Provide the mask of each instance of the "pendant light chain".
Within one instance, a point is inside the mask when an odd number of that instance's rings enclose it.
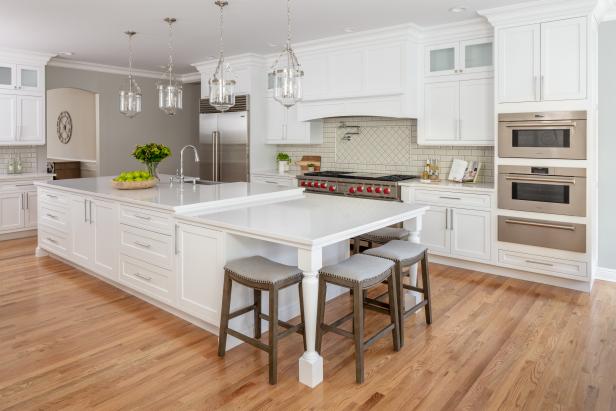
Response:
[[[132,92],[132,83],[133,75],[133,67],[132,69],[133,61],[133,54],[132,41],[132,37],[137,33],[130,31],[126,32],[126,35],[127,33],[129,39],[128,43],[129,59],[129,71],[128,75],[129,79],[129,91]]]
[[[173,36],[173,24],[175,21],[175,19],[167,19],[168,25],[168,33],[169,37],[168,39],[169,61],[169,83],[171,86],[173,79],[172,74],[174,69],[173,48],[172,40]]]
[[[128,36],[128,78],[122,87],[119,92],[119,107],[120,113],[131,119],[142,111],[142,99],[141,90],[134,77],[133,70],[133,61],[134,57],[133,52],[132,38],[137,33],[134,31],[126,31],[124,34]]]
[[[224,54],[224,7],[229,4],[227,0],[215,0],[214,4],[218,6],[220,10],[220,28],[220,34],[219,57],[217,65],[215,70],[209,81],[210,91],[209,97],[210,97],[209,103],[220,111],[224,112],[235,105],[235,80],[228,77],[233,77],[232,74],[226,75],[224,74],[230,71],[230,67],[225,67]]]
[[[177,20],[172,17],[168,17],[163,20],[167,23],[168,33],[168,63],[164,72],[161,78],[157,83],[158,103],[158,107],[167,114],[171,116],[175,115],[177,111],[183,108],[182,100],[183,96],[182,84],[177,79],[174,71],[175,67],[174,56],[173,37],[174,33],[174,25]]]

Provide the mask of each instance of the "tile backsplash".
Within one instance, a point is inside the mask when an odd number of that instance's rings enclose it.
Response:
[[[0,174],[7,174],[9,162],[12,157],[20,156],[23,169],[23,173],[46,172],[46,151],[45,146],[16,146],[14,147],[0,147]]]
[[[366,171],[411,174],[420,174],[427,159],[438,159],[441,171],[441,178],[446,179],[454,159],[475,160],[481,162],[480,181],[494,182],[494,147],[478,146],[417,146],[417,122],[413,119],[400,119],[376,117],[344,117],[324,119],[324,137],[322,145],[278,145],[277,150],[289,153],[294,161],[300,160],[303,155],[322,155],[322,169],[349,171]]]

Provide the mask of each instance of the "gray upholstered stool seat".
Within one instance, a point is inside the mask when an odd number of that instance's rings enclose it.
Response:
[[[363,252],[367,255],[383,258],[395,262],[399,262],[403,263],[408,262],[417,262],[423,255],[427,249],[425,246],[407,241],[393,240],[379,247],[369,249]]]
[[[258,348],[267,352],[269,356],[269,384],[277,384],[277,362],[278,340],[294,333],[302,334],[304,341],[304,349],[306,349],[302,287],[302,272],[299,268],[278,263],[259,256],[254,256],[231,261],[225,267],[225,272],[219,338],[218,356],[225,357],[227,335],[231,335]],[[294,325],[287,322],[278,320],[278,306],[279,290],[298,284],[301,323]],[[254,300],[253,304],[230,312],[233,281],[253,289]],[[253,312],[254,339],[229,327],[229,319]],[[269,321],[269,336],[268,345],[261,342],[261,320]],[[269,314],[267,315],[261,312],[262,305],[261,298],[262,291],[267,291],[269,298]],[[279,326],[287,329],[282,332],[278,331]]]
[[[266,284],[275,284],[287,280],[302,279],[302,271],[297,267],[284,265],[270,260],[261,256],[250,256],[252,257],[243,258],[229,262],[225,267],[233,279],[241,279]]]
[[[385,259],[359,254],[355,254],[348,259],[337,264],[324,267],[319,271],[319,286],[316,347],[318,352],[321,352],[322,340],[324,333],[331,332],[353,339],[355,343],[356,371],[356,381],[360,383],[364,382],[364,352],[368,347],[391,331],[393,340],[394,350],[398,352],[400,343],[399,330],[398,299],[397,281],[395,281],[394,262]],[[379,284],[387,279],[389,300],[392,304],[392,310],[375,310],[389,315],[391,322],[367,340],[364,340],[364,308],[363,295],[364,291]],[[332,284],[353,289],[353,312],[328,324],[324,322],[327,284]],[[353,318],[353,332],[338,328],[341,324]]]
[[[364,241],[371,241],[380,243],[384,243],[393,240],[402,240],[407,239],[410,233],[409,231],[403,228],[389,227],[386,227],[361,235],[358,238]]]
[[[391,271],[394,267],[394,263],[386,259],[373,257],[361,254],[355,254],[348,259],[334,265],[324,267],[319,271],[320,275],[324,275],[358,284],[365,287],[380,283],[385,278],[391,275]]]

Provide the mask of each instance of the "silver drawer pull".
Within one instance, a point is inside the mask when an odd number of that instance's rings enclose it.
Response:
[[[551,228],[571,231],[575,231],[575,227],[573,226],[554,224],[543,223],[517,220],[506,219],[505,222],[509,224],[525,225],[530,226],[547,228]]]
[[[56,199],[59,198],[55,195],[50,194],[46,194],[46,196],[49,198]]]
[[[442,199],[453,200],[462,200],[462,198],[456,197],[441,196],[438,198]]]
[[[46,216],[50,218],[56,220],[54,219],[58,219],[58,217],[52,214],[47,213]]]
[[[52,238],[48,237],[47,236],[46,240],[54,244],[58,244],[58,241]]]
[[[31,183],[27,183],[29,184],[15,184],[16,187],[22,187],[33,186],[33,184]]]
[[[543,178],[539,177],[535,178],[531,177],[524,177],[506,176],[505,179],[512,181],[525,181],[532,182],[547,183],[551,183],[570,184],[575,185],[576,181],[575,179],[565,179],[547,178]]]
[[[134,273],[134,277],[135,276],[142,279],[147,281],[151,281],[152,279],[151,277],[144,275],[143,275],[138,272]]]
[[[525,260],[526,263],[540,265],[553,267],[554,265],[554,264],[543,262],[536,261],[530,260]]]
[[[150,244],[142,243],[138,241],[134,241],[134,244],[141,247],[147,248],[151,248],[151,245]]]
[[[148,221],[151,220],[151,217],[147,216],[143,216],[138,214],[134,214],[134,217],[144,220]]]

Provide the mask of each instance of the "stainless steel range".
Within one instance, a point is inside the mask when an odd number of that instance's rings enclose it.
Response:
[[[354,197],[371,198],[383,200],[397,201],[401,201],[401,190],[398,183],[402,181],[414,179],[419,177],[412,175],[393,175],[377,173],[349,172],[331,171],[324,171],[320,172],[311,172],[298,176],[299,185],[305,188],[307,192],[349,196]]]

